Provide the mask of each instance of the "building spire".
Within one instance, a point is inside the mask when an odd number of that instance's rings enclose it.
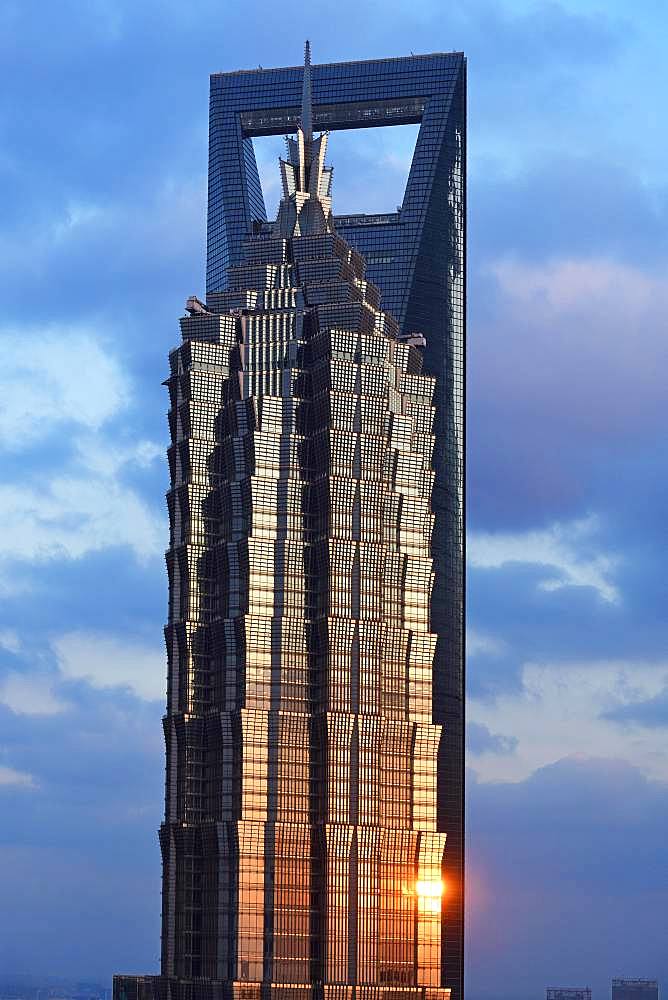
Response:
[[[305,144],[310,145],[312,138],[312,94],[311,71],[311,61],[310,42],[306,39],[305,47],[302,98],[301,121],[301,127],[304,134]]]
[[[296,139],[287,138],[288,159],[279,159],[283,185],[283,195],[274,231],[284,236],[315,234],[331,231],[334,227],[331,212],[331,188],[332,170],[324,165],[328,133],[321,134],[316,140],[313,136],[313,116],[310,41],[305,43],[301,114]]]

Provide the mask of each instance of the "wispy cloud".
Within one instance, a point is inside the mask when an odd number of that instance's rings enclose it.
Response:
[[[501,287],[515,300],[539,309],[542,313],[561,314],[586,307],[600,313],[607,314],[614,299],[618,308],[631,315],[652,306],[658,296],[663,300],[668,293],[667,277],[652,275],[629,265],[606,259],[559,258],[543,263],[535,263],[510,259],[498,261],[491,267]]]
[[[26,472],[15,474],[13,482],[0,486],[0,517],[4,526],[0,542],[0,588],[9,595],[29,586],[29,565],[80,558],[91,552],[118,546],[129,546],[140,560],[160,553],[163,547],[162,518],[125,479],[126,472],[148,467],[163,450],[150,440],[131,440],[112,432],[111,423],[131,404],[132,380],[99,334],[86,325],[77,327],[51,327],[45,332],[30,328],[20,331],[1,331],[0,340],[7,361],[0,376],[0,448],[18,454],[41,442],[55,453],[58,461],[44,463],[38,481],[30,472],[31,460],[25,462]]]
[[[116,546],[128,546],[140,560],[159,555],[164,543],[163,521],[158,514],[145,503],[135,491],[111,476],[72,474],[52,477],[40,487],[24,485],[0,487],[0,517],[4,526],[0,547],[0,584],[8,594],[26,586],[26,564],[38,564],[50,561],[79,559],[89,553]],[[14,563],[22,564],[23,572],[15,576],[11,569]]]
[[[471,626],[468,626],[466,632],[466,654],[468,657],[481,656],[498,656],[505,652],[507,646],[503,639],[479,631]]]
[[[60,432],[64,425],[96,430],[127,404],[129,380],[114,357],[95,333],[84,327],[53,326],[46,330],[27,327],[0,330],[0,346],[5,360],[0,373],[0,447],[10,451],[17,451],[43,438]]]
[[[13,786],[32,789],[37,787],[35,780],[30,774],[20,771],[8,766],[0,765],[0,786]]]
[[[668,675],[666,685],[659,693],[646,700],[635,701],[617,706],[602,713],[602,718],[619,723],[627,727],[632,728],[637,726],[649,729],[663,729],[668,731]]]
[[[618,560],[615,555],[597,550],[594,541],[598,528],[598,520],[593,516],[568,523],[556,523],[543,530],[513,533],[474,532],[467,545],[467,557],[471,566],[482,569],[498,569],[513,563],[530,564],[546,568],[546,575],[538,585],[543,589],[549,591],[569,586],[590,587],[606,602],[617,603],[621,597],[612,577]]]
[[[69,704],[57,696],[54,690],[54,682],[57,678],[53,675],[42,672],[28,672],[10,671],[0,678],[0,704],[4,704],[14,713],[18,715],[55,715],[67,710]]]
[[[166,657],[161,647],[146,646],[114,636],[83,631],[74,631],[57,637],[52,643],[62,677],[66,680],[81,680],[98,689],[127,688],[143,700],[164,700],[166,687]]]
[[[19,636],[15,630],[11,629],[2,629],[0,632],[0,648],[12,654],[17,654],[21,648],[21,641]]]
[[[468,753],[478,756],[486,753],[506,755],[514,752],[518,743],[517,737],[492,732],[487,726],[481,723],[471,721],[466,724],[466,744]]]
[[[611,661],[596,661],[525,663],[522,669],[522,683],[520,691],[503,693],[494,702],[470,699],[468,716],[471,723],[483,726],[492,731],[503,723],[503,731],[518,740],[512,756],[487,756],[476,764],[476,770],[484,780],[522,780],[538,768],[570,755],[579,754],[626,759],[652,777],[668,780],[668,727],[660,734],[637,725],[630,731],[612,721],[628,711],[629,721],[634,720],[634,710],[664,692],[668,673],[668,662]]]
[[[166,685],[166,657],[159,645],[149,646],[135,640],[116,635],[81,630],[68,632],[51,639],[50,648],[57,669],[46,670],[39,662],[44,659],[45,650],[39,655],[38,666],[27,655],[23,657],[23,669],[6,670],[0,677],[0,704],[10,709],[15,715],[38,716],[54,716],[73,709],[76,703],[58,688],[69,681],[80,681],[99,691],[126,689],[135,696],[147,701],[164,700]]]

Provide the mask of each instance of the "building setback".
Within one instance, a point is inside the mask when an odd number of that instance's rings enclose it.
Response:
[[[305,68],[212,76],[208,290],[205,304],[193,297],[181,322],[182,345],[170,354],[169,590],[166,819],[163,825],[162,964],[160,976],[114,977],[114,1000],[270,1000],[449,1000],[461,1000],[463,983],[463,605],[464,59],[457,54],[311,68],[308,47]],[[422,122],[403,207],[388,217],[335,218],[331,212],[331,172],[324,164],[328,136],[313,137],[312,126],[365,127],[375,109],[375,124]],[[276,222],[267,224],[252,148],[252,135],[296,131],[281,167],[283,197]],[[381,290],[392,303],[395,317],[381,308]]]

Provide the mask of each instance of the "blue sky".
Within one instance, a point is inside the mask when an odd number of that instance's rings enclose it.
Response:
[[[166,361],[187,294],[203,291],[208,83],[210,71],[297,63],[308,35],[318,62],[464,48],[469,58],[469,860],[469,989],[472,999],[537,997],[546,984],[590,984],[602,1000],[613,975],[656,976],[667,984],[668,628],[666,621],[666,395],[668,288],[668,164],[665,141],[667,11],[663,2],[418,0],[410,4],[340,1],[336,6],[255,0],[233,7],[213,0],[4,2],[0,8],[0,48],[5,80],[0,96],[1,476],[0,594],[0,862],[5,905],[0,910],[0,968],[7,971],[106,977],[113,971],[155,970],[159,945],[159,855],[156,832],[161,817],[165,507]],[[414,134],[406,128],[377,135],[335,133],[330,143],[337,211],[393,208],[400,199]],[[269,201],[276,197],[275,145],[257,147]]]

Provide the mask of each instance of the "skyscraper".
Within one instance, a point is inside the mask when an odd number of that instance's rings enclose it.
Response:
[[[166,811],[161,833],[163,884],[162,971],[157,977],[115,977],[116,1000],[135,997],[354,1000],[460,1000],[462,985],[463,811],[463,514],[464,60],[457,54],[311,68],[308,47],[304,68],[212,76],[207,303],[191,298],[181,325],[183,344],[170,354],[170,514]],[[422,122],[403,207],[388,217],[335,218],[331,210],[331,171],[325,164],[327,133],[314,138],[312,126],[363,127],[381,123]],[[296,132],[281,167],[283,197],[275,223],[266,222],[251,136],[276,131]],[[381,310],[381,291],[392,303],[395,316]]]

